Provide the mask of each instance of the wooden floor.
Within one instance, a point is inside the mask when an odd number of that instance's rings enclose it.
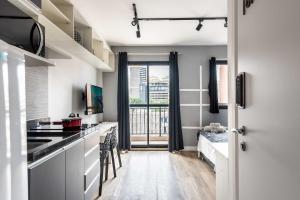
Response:
[[[172,154],[166,151],[131,151],[126,154],[122,154],[123,167],[117,169],[117,178],[113,178],[112,171],[109,171],[109,180],[104,183],[103,188],[103,193],[99,200],[215,200],[215,175],[212,169],[204,162],[198,159],[196,153],[192,152],[183,152],[179,154]],[[110,164],[110,169],[112,168]]]

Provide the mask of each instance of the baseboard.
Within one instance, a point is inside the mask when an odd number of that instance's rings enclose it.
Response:
[[[184,146],[184,150],[182,151],[197,151],[197,146]]]

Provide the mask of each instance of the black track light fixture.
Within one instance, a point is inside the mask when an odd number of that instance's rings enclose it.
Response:
[[[136,32],[136,37],[139,38],[141,37],[141,34],[139,30],[137,31]]]
[[[227,17],[225,20],[224,27],[227,28],[228,26],[228,22]]]
[[[196,28],[197,31],[200,31],[203,26],[202,21],[203,23],[203,20],[199,20],[199,23]]]
[[[138,38],[142,37],[141,36],[140,26],[139,22],[142,21],[198,21],[199,23],[196,28],[197,31],[200,31],[203,26],[203,24],[201,24],[205,21],[218,20],[225,20],[224,27],[227,27],[227,17],[192,17],[170,18],[139,18],[137,12],[136,4],[133,4],[133,7],[134,17],[131,23],[132,26],[136,26],[137,27],[136,36]]]

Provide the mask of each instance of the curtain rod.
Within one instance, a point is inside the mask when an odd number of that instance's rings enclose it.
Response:
[[[163,52],[159,53],[128,53],[129,56],[167,56],[171,53],[169,52]],[[178,53],[178,55],[182,55],[182,53]],[[114,53],[116,54],[120,53],[118,52]]]

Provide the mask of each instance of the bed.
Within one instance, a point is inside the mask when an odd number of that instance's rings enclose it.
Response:
[[[208,162],[208,164],[215,168],[216,160],[216,150],[217,152],[216,146],[218,146],[221,144],[227,144],[228,142],[228,133],[227,131],[223,133],[216,133],[206,132],[202,130],[198,132],[198,144],[197,149],[198,153],[198,157]]]

